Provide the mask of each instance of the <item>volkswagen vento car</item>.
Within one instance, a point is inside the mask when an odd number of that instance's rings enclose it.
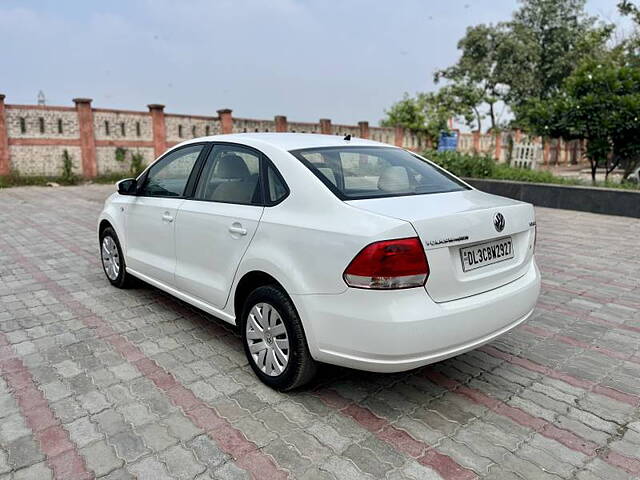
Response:
[[[413,152],[372,141],[327,135],[284,133],[248,133],[206,137],[183,142],[166,152],[137,178],[118,182],[118,191],[107,199],[98,226],[102,263],[109,282],[124,288],[134,276],[238,327],[249,363],[263,383],[283,391],[310,381],[319,361],[378,373],[404,371],[451,357],[485,344],[522,323],[531,315],[540,290],[540,275],[534,259],[536,229],[532,205],[483,193]]]

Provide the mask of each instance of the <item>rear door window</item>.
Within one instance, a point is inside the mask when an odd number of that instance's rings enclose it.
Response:
[[[227,203],[262,205],[262,192],[260,178],[260,171],[261,157],[259,153],[253,150],[234,145],[216,145],[209,154],[195,191],[194,199]]]

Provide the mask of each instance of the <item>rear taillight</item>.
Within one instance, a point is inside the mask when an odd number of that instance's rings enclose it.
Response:
[[[429,266],[421,242],[417,237],[375,242],[364,248],[351,262],[345,271],[343,276],[346,283],[352,287],[372,289],[397,289],[423,286],[429,274]]]

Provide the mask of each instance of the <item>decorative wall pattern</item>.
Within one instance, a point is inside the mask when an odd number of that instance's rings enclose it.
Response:
[[[132,112],[122,112],[107,110],[100,110],[94,109],[94,134],[96,140],[129,140],[133,141],[140,140],[152,141],[152,124],[150,115],[145,112],[136,113]]]
[[[24,175],[57,176],[62,172],[62,154],[66,149],[71,155],[75,172],[88,177],[113,173],[128,173],[132,154],[140,152],[146,165],[171,146],[192,138],[212,135],[248,132],[281,132],[320,133],[365,138],[421,152],[430,145],[416,133],[400,128],[370,127],[367,121],[355,125],[333,124],[330,119],[322,119],[317,122],[289,122],[285,116],[277,116],[270,120],[263,119],[233,118],[231,109],[217,110],[217,116],[201,116],[164,113],[164,106],[155,104],[148,106],[149,112],[92,108],[90,99],[74,99],[75,107],[5,104],[5,96],[0,93],[0,175],[6,175],[12,171]],[[493,134],[459,133],[457,151],[490,155],[500,161],[508,161],[513,144],[522,141],[542,142],[540,139],[528,139],[518,131]],[[543,148],[543,163],[579,162],[583,151],[581,142],[566,142],[557,139],[545,141]]]
[[[220,120],[216,117],[200,117],[181,115],[166,114],[165,117],[167,142],[178,143],[193,138],[212,135],[216,135],[221,133]]]
[[[77,115],[73,108],[63,109],[39,109],[28,106],[7,106],[6,113],[6,119],[8,136],[14,138],[54,138],[75,139],[79,138],[79,127]]]
[[[79,147],[75,146],[44,146],[22,145],[13,145],[9,147],[13,171],[19,171],[21,175],[30,176],[59,176],[62,174],[63,162],[63,154],[66,149],[72,159],[74,173],[78,174],[82,174],[81,158],[81,151]]]

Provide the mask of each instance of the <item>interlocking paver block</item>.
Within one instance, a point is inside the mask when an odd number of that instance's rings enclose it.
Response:
[[[0,476],[45,475],[51,467],[38,443],[44,440],[47,452],[63,452],[52,461],[60,479],[82,469],[70,448],[77,447],[90,468],[112,480],[126,478],[169,478],[169,470],[189,478],[248,478],[248,472],[272,472],[272,461],[298,479],[352,478],[425,479],[471,474],[462,464],[489,478],[629,478],[640,474],[640,414],[640,246],[637,242],[640,220],[537,208],[538,231],[537,258],[544,278],[539,306],[526,324],[486,347],[417,371],[393,375],[378,375],[327,367],[315,385],[337,392],[346,403],[323,401],[313,387],[284,395],[260,384],[247,364],[238,335],[233,328],[146,285],[125,291],[112,288],[104,279],[97,254],[94,222],[105,198],[114,187],[93,185],[58,189],[22,188],[1,190],[0,228],[0,333],[0,413]],[[20,359],[22,372],[13,377],[11,389],[2,376],[6,355]],[[592,256],[591,245],[605,242],[613,249],[606,259]],[[31,379],[38,389],[20,391]],[[235,454],[224,453],[221,444]]]
[[[91,414],[95,414],[99,412],[103,411],[111,406],[106,397],[101,393],[93,390],[78,397],[82,407],[86,410]]]
[[[366,449],[357,444],[351,444],[343,453],[344,456],[354,462],[361,471],[380,477],[384,476],[393,468],[392,465],[381,462],[376,456],[374,452],[368,449]]]
[[[90,421],[89,417],[83,417],[68,424],[66,428],[69,432],[71,440],[79,447],[82,447],[102,438],[102,435],[99,433],[96,425]]]
[[[160,458],[166,465],[171,475],[176,478],[185,480],[190,479],[205,471],[206,467],[203,465],[197,462],[192,452],[177,444],[160,454]]]
[[[127,469],[137,478],[141,480],[172,480],[172,477],[168,473],[165,466],[162,463],[151,457],[146,457],[140,461],[127,466]]]
[[[93,421],[94,421],[98,424],[99,430],[108,435],[113,435],[129,429],[130,427],[125,421],[123,416],[119,413],[111,409],[107,409],[91,417]]]
[[[15,472],[13,476],[13,480],[45,480],[53,478],[53,473],[44,461],[36,464],[29,467],[24,468]]]
[[[186,445],[193,451],[200,462],[208,468],[212,470],[229,459],[228,455],[221,451],[217,445],[206,435],[200,435],[192,440]]]
[[[31,433],[27,427],[23,418],[20,414],[18,414],[16,409],[15,413],[12,415],[3,419],[0,423],[0,440],[4,445]]]
[[[79,450],[86,460],[87,466],[98,476],[104,475],[123,465],[123,461],[118,458],[115,453],[114,448],[107,444],[103,439]]]
[[[202,434],[203,432],[200,428],[196,427],[186,416],[181,413],[174,413],[160,422],[167,426],[170,434],[185,442],[192,439],[198,435]]]
[[[331,456],[321,467],[321,468],[328,471],[338,478],[349,480],[357,480],[366,479],[370,480],[375,477],[366,474],[358,470],[356,466],[351,461],[341,457]]]
[[[135,477],[124,469],[118,469],[113,471],[109,474],[107,476],[103,477],[102,476],[103,480],[135,480]]]
[[[279,439],[276,439],[263,448],[264,451],[278,460],[278,463],[292,474],[294,478],[299,476],[312,466],[310,460],[302,456],[298,450],[292,445],[286,443]]]
[[[250,480],[250,475],[242,469],[238,468],[234,463],[228,462],[223,465],[213,472],[212,477],[217,479],[226,480]]]
[[[133,431],[127,430],[108,436],[108,442],[115,447],[116,453],[119,457],[130,463],[141,457],[149,452],[140,436],[136,435]]]
[[[118,409],[122,414],[124,416],[125,420],[135,426],[143,425],[157,420],[157,418],[149,412],[148,408],[141,404],[135,403],[131,403],[118,408]]]
[[[15,469],[19,469],[28,466],[32,465],[44,459],[44,457],[40,449],[32,436],[27,435],[7,443],[6,447],[8,455],[9,464]]]
[[[269,444],[272,441],[277,438],[277,434],[267,429],[262,422],[259,421],[250,417],[244,417],[235,422],[234,426],[243,432],[247,438],[258,446],[259,448]]]
[[[307,430],[310,434],[317,438],[320,442],[330,447],[337,453],[341,453],[345,450],[352,444],[352,440],[339,434],[332,426],[321,423],[314,423]]]

